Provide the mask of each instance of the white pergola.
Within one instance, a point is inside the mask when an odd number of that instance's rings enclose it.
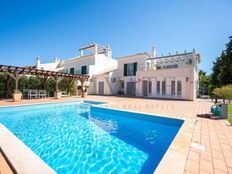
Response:
[[[79,50],[81,54],[81,56],[83,55],[83,51],[89,51],[93,53],[106,53],[107,51],[111,51],[111,48],[108,46],[104,46],[99,44],[93,43],[89,43],[91,44],[84,45],[79,48]]]
[[[158,57],[152,58],[148,58],[145,60],[152,60],[156,62],[158,64],[170,62],[172,63],[173,62],[178,62],[188,60],[193,58],[193,53],[191,52],[192,53],[187,53],[172,55]]]

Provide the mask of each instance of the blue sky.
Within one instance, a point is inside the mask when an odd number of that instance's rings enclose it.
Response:
[[[232,34],[232,25],[231,18],[232,0],[226,0],[140,0],[85,0],[81,1],[75,0],[64,1],[58,0],[19,1],[7,0],[0,0],[0,64],[13,65],[34,65],[36,57],[40,56],[42,62],[48,62],[53,61],[54,57],[58,57],[64,59],[80,55],[78,49],[81,45],[93,42],[99,43],[104,45],[109,44],[113,50],[113,57],[116,57],[146,51],[150,52],[152,46],[156,46],[158,55],[185,51],[191,51],[194,47],[201,55],[202,63],[201,61],[200,68],[210,73],[212,66],[212,61],[225,49],[225,45],[228,41],[228,37]]]

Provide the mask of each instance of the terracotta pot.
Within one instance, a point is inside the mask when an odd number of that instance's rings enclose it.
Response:
[[[87,92],[83,92],[82,95],[82,97],[86,98],[84,97],[86,97],[88,93]]]
[[[22,97],[22,93],[13,93],[13,98],[14,102],[21,101]]]
[[[62,92],[56,92],[54,93],[55,99],[60,99],[62,94]]]

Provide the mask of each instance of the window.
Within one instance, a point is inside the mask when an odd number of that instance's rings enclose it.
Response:
[[[81,66],[81,74],[88,74],[87,70],[87,66],[85,65],[86,66]]]
[[[169,69],[178,68],[178,65],[176,64],[172,64],[174,65],[168,65],[162,67],[165,69]]]
[[[129,76],[133,76],[134,74],[133,68],[133,64],[128,64],[127,67],[127,75]]]
[[[70,68],[70,74],[74,74],[75,69],[74,68]]]
[[[171,81],[171,95],[175,95],[175,81]]]
[[[137,63],[127,63],[129,64],[124,64],[124,76],[135,76],[136,75],[137,67]]]
[[[148,84],[148,93],[151,94],[152,92],[152,81],[149,81]]]
[[[177,82],[177,95],[181,95],[182,91],[181,81],[179,79]]]
[[[166,81],[162,81],[162,95],[165,95],[166,93]]]
[[[160,94],[160,81],[157,81],[157,94],[161,95]]]

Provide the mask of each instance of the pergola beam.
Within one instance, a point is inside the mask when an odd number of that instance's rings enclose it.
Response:
[[[80,79],[81,76],[89,78],[89,76],[87,75],[72,74],[61,72],[50,71],[44,70],[39,70],[35,68],[27,67],[29,68],[25,67],[19,67],[3,65],[0,65],[0,72],[4,72],[13,73],[18,72],[18,75],[22,74],[31,75],[37,75],[41,76],[46,75],[56,77],[54,76],[64,77],[68,77],[76,79]]]
[[[70,91],[70,87],[71,83],[75,80],[79,80],[79,81],[83,82],[82,85],[89,79],[89,75],[70,74],[69,73],[59,72],[50,71],[44,70],[40,70],[35,68],[29,67],[18,67],[14,66],[0,65],[0,72],[6,72],[7,74],[7,84],[8,88],[7,89],[9,88],[9,77],[13,78],[15,81],[15,89],[17,92],[18,88],[18,84],[20,77],[20,75],[34,75],[38,77],[42,83],[44,89],[46,81],[49,77],[54,78],[56,82],[56,92],[58,92],[58,85],[59,81],[63,78],[68,78],[69,88],[68,90]],[[43,76],[43,80],[40,79],[40,76]]]

